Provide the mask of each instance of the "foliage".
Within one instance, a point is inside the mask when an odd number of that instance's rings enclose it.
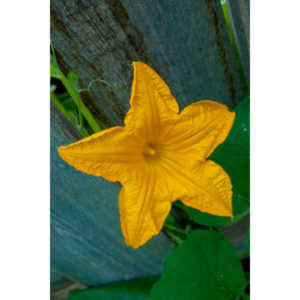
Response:
[[[236,299],[242,294],[247,283],[244,277],[242,266],[236,255],[233,247],[229,241],[221,233],[211,230],[197,230],[192,232],[184,242],[172,251],[170,252],[165,261],[163,274],[160,280],[154,285],[149,299],[154,300],[172,299],[175,300],[189,300],[198,299],[209,300]]]
[[[51,100],[65,117],[71,122],[78,131],[84,137],[96,132],[100,131],[102,127],[89,110],[83,102],[80,96],[80,91],[78,83],[78,77],[75,71],[70,71],[66,77],[61,70],[57,62],[53,45],[52,45],[52,53],[50,57],[50,73],[51,79],[57,80],[62,84],[66,91],[66,93],[60,94],[56,94],[56,85],[52,84],[50,90],[50,98]]]
[[[139,279],[126,282],[117,283],[108,285],[98,288],[93,288],[85,290],[79,290],[71,291],[67,300],[108,300],[106,299],[113,300],[146,300],[150,292],[152,286],[156,279],[152,278],[146,278],[144,279]]]

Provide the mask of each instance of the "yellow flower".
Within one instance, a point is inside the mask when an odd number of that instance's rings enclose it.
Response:
[[[127,245],[137,248],[144,244],[154,235],[159,233],[170,210],[172,202],[179,199],[186,205],[207,213],[222,216],[232,216],[232,188],[230,177],[218,164],[206,159],[218,145],[224,142],[234,122],[235,113],[229,111],[225,105],[209,100],[203,100],[189,105],[179,113],[179,108],[167,85],[153,69],[141,62],[133,62],[134,77],[130,102],[130,109],[125,118],[125,127],[119,126],[104,130],[67,146],[63,146],[58,149],[60,156],[69,164],[79,170],[95,176],[101,176],[110,181],[118,181],[123,185],[119,197],[119,206],[121,221],[121,228]]]

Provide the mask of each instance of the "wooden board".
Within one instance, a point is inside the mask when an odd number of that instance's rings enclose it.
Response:
[[[189,0],[182,1],[168,0],[154,0],[150,1],[138,0],[51,0],[51,38],[56,48],[59,60],[64,70],[74,70],[78,72],[81,86],[86,88],[91,80],[98,78],[103,79],[117,87],[113,90],[104,84],[94,83],[91,95],[85,95],[85,99],[88,106],[99,119],[107,126],[122,124],[124,116],[129,107],[129,101],[132,78],[132,71],[131,62],[135,60],[144,61],[154,68],[167,82],[182,108],[191,103],[203,99],[212,99],[233,106],[244,98],[244,89],[237,70],[237,66],[229,40],[222,11],[219,0],[203,0],[199,1]]]
[[[57,154],[57,147],[71,143],[78,138],[71,128],[66,127],[62,118],[56,110],[52,110],[51,115],[51,269],[67,278],[91,286],[140,277],[160,274],[162,270],[162,261],[166,254],[174,245],[162,233],[152,239],[144,246],[136,250],[125,245],[121,232],[118,207],[118,196],[121,186],[117,183],[110,183],[99,177],[90,176],[76,170],[65,163]]]
[[[50,288],[51,292],[55,291],[56,290],[61,289],[71,284],[72,283],[71,281],[67,279],[59,273],[55,271],[51,270],[50,275]]]
[[[241,58],[242,65],[244,70],[248,85],[250,86],[250,0],[238,0],[240,1],[232,0],[227,0],[230,15],[233,26],[234,33],[237,44]]]
[[[58,289],[54,291],[51,291],[51,295],[50,300],[65,300],[67,299],[70,292],[70,291],[75,290],[85,289],[87,287],[83,285],[78,283],[73,283],[71,282],[66,286],[62,288]]]

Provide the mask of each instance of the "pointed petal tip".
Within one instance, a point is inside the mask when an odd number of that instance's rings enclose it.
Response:
[[[132,61],[132,64],[133,68],[137,67],[135,66],[142,62],[139,61]]]
[[[61,158],[65,160],[64,156],[65,156],[67,146],[61,146],[57,148],[58,153]]]
[[[228,211],[227,217],[234,218],[234,216],[232,210],[230,211]]]
[[[133,244],[125,242],[127,246],[136,250],[142,246],[143,245],[134,244],[133,242]]]
[[[57,148],[57,152],[58,152],[60,158],[66,162],[68,164],[77,169],[81,171],[81,170],[76,167],[75,165],[70,162],[70,158],[69,153],[70,155],[70,150],[71,150],[69,146],[71,145],[64,145],[66,146],[61,146]]]
[[[63,147],[65,146],[61,146],[57,148],[57,151],[60,157],[62,157],[63,151]]]
[[[153,69],[145,63],[141,61],[132,61],[132,65],[134,69],[135,69],[139,67],[145,67],[149,69]]]
[[[146,64],[141,61],[132,61],[132,64]]]
[[[140,239],[136,240],[132,240],[130,241],[125,238],[124,237],[125,243],[128,247],[134,248],[132,249],[137,249],[145,245],[152,237],[149,238],[149,239],[141,241]]]
[[[232,197],[231,195],[231,200],[230,202],[232,203],[227,203],[230,205],[225,205],[227,206],[223,208],[222,212],[220,212],[219,216],[224,217],[229,217],[233,218],[234,216],[233,217],[232,201]]]
[[[144,234],[145,232],[140,233],[138,236],[137,236],[135,232],[127,232],[125,227],[123,225],[122,228],[122,232],[126,246],[136,249],[137,249],[143,246],[151,239],[156,235],[160,233],[161,230],[160,230],[156,232],[152,232],[152,234]]]
[[[138,242],[130,239],[126,236],[124,236],[124,239],[126,246],[130,247],[134,249],[138,249],[138,248],[143,245],[141,243],[141,246]]]

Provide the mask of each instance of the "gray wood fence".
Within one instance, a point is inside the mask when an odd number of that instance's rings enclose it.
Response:
[[[85,103],[96,117],[106,126],[122,125],[124,116],[128,110],[132,76],[131,62],[137,60],[145,62],[154,68],[168,83],[181,108],[200,99],[212,99],[232,107],[244,98],[245,90],[229,39],[221,6],[218,0],[91,0],[51,0],[51,39],[55,46],[59,63],[64,71],[75,70],[78,74],[81,88],[86,88],[91,80],[99,78],[115,85],[115,90],[101,83],[94,83],[90,93],[83,94]],[[52,282],[57,283],[67,279],[90,285],[95,285],[161,273],[163,259],[173,245],[162,232],[137,251],[125,246],[120,230],[117,202],[120,185],[116,183],[108,183],[103,179],[83,174],[68,166],[57,156],[57,146],[68,144],[80,138],[72,127],[56,109],[52,107],[51,112],[51,258]],[[244,69],[249,81],[249,1],[230,1],[230,8]],[[238,2],[248,5],[238,6]]]

